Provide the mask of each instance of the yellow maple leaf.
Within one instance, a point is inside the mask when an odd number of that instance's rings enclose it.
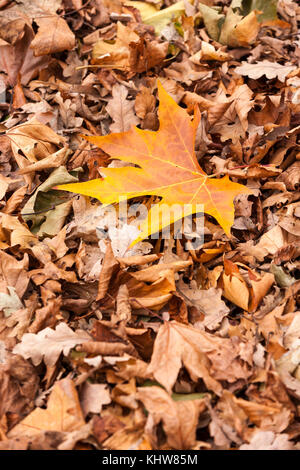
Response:
[[[85,137],[86,139],[99,147],[113,158],[138,165],[118,168],[101,168],[102,178],[80,183],[61,185],[56,188],[65,190],[96,198],[105,204],[113,204],[118,202],[122,199],[131,199],[138,196],[155,195],[161,197],[160,201],[151,208],[146,219],[141,222],[141,233],[133,243],[140,241],[182,218],[190,215],[199,212],[199,206],[203,204],[203,211],[215,218],[228,235],[234,219],[234,208],[233,201],[236,195],[243,193],[252,193],[247,187],[230,181],[227,175],[221,179],[212,178],[200,168],[194,150],[195,136],[201,117],[197,107],[192,121],[186,111],[175,103],[158,81],[159,103],[159,114],[160,126],[158,131],[154,132],[133,127],[127,132],[109,134],[105,136]]]

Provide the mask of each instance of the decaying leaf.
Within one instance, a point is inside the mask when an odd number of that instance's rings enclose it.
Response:
[[[159,387],[154,386],[150,387],[138,388],[137,398],[143,402],[149,414],[148,420],[151,420],[154,426],[162,422],[164,430],[167,436],[167,443],[171,448],[190,449],[196,444],[196,429],[199,416],[206,408],[205,399],[199,399],[184,401],[174,401],[166,391]]]

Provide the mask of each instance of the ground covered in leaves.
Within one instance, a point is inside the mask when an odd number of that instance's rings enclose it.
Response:
[[[300,161],[300,39],[299,32],[300,8],[296,0],[202,1],[149,0],[142,2],[118,0],[0,0],[0,350],[0,449],[300,449],[300,320],[299,301],[300,210],[299,199]],[[204,240],[192,225],[181,238],[147,239],[129,247],[137,235],[134,215],[131,221],[114,220],[109,209],[95,199],[53,189],[62,184],[88,181],[101,176],[101,167],[118,168],[125,165],[80,137],[129,131],[133,124],[144,130],[158,131],[157,79],[171,97],[192,116],[196,105],[201,114],[195,141],[196,156],[203,171],[218,178],[228,175],[232,182],[243,184],[252,190],[235,197],[235,219],[228,235],[211,215],[204,215]],[[129,201],[129,205],[150,204],[154,196],[145,196]],[[196,250],[190,241],[198,237],[201,242]]]

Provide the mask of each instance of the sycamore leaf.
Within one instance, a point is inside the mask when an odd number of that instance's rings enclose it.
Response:
[[[113,158],[132,163],[139,166],[129,166],[118,168],[100,168],[104,178],[81,183],[60,185],[56,189],[71,191],[99,199],[103,204],[112,204],[126,199],[131,199],[138,196],[155,195],[161,197],[161,201],[153,206],[149,212],[148,218],[142,221],[140,226],[141,232],[135,243],[161,230],[185,216],[204,211],[214,217],[228,235],[234,219],[234,209],[233,200],[237,194],[251,192],[247,187],[230,181],[227,175],[221,179],[215,179],[208,176],[199,166],[194,149],[195,136],[201,116],[197,107],[193,122],[185,110],[175,103],[158,81],[160,129],[156,132],[143,130],[133,127],[126,132],[96,137],[86,137],[87,140],[97,145]]]
[[[9,438],[14,437],[19,435],[33,437],[43,431],[71,432],[80,428],[85,424],[77,392],[74,384],[71,379],[66,378],[55,383],[48,400],[47,409],[36,408],[9,432]]]
[[[206,407],[204,398],[200,399],[176,401],[163,389],[156,386],[138,388],[137,398],[142,401],[151,417],[154,426],[162,422],[163,427],[166,435],[168,444],[171,448],[178,449],[191,449],[196,443],[196,432],[199,415],[204,411]]]
[[[181,367],[184,366],[191,378],[195,381],[199,378],[202,378],[208,390],[212,390],[218,395],[222,395],[222,387],[220,381],[225,380],[231,384],[238,380],[244,380],[248,378],[251,373],[246,366],[245,359],[251,351],[253,347],[250,343],[246,345],[242,340],[230,338],[222,338],[175,321],[170,322],[166,322],[160,326],[155,342],[150,364],[148,365],[147,372],[148,377],[153,378],[160,384],[170,393],[177,379]],[[244,354],[246,348],[248,354]]]

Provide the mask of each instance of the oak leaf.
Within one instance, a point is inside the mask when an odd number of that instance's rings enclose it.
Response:
[[[132,163],[140,167],[100,168],[104,178],[76,184],[60,185],[57,189],[70,191],[97,198],[103,203],[112,204],[120,201],[120,197],[130,199],[139,196],[154,195],[159,196],[163,199],[149,211],[148,219],[141,222],[141,232],[134,242],[135,243],[160,230],[183,217],[183,209],[186,217],[199,211],[199,204],[204,205],[204,211],[216,218],[228,235],[234,219],[234,209],[233,200],[237,194],[251,192],[245,186],[231,182],[227,176],[221,179],[214,179],[208,176],[199,166],[194,149],[195,135],[201,118],[199,112],[196,108],[193,122],[185,110],[178,106],[158,81],[160,126],[157,132],[141,130],[135,127],[126,132],[94,137],[86,137],[87,140],[97,145],[113,158]]]
[[[296,66],[292,65],[282,65],[275,62],[271,62],[267,60],[262,60],[256,64],[252,64],[245,62],[240,66],[235,69],[235,72],[240,75],[247,76],[252,79],[258,79],[265,75],[267,79],[272,79],[277,78],[282,82],[284,82],[286,78],[290,73],[296,69]]]
[[[19,354],[26,359],[31,358],[34,365],[39,365],[44,357],[45,364],[53,367],[62,351],[65,355],[68,355],[71,349],[75,347],[76,345],[81,344],[90,340],[90,336],[85,332],[80,330],[75,332],[63,322],[60,322],[54,330],[48,327],[40,331],[36,334],[32,333],[23,334],[22,341],[15,346],[14,351],[15,354]]]

